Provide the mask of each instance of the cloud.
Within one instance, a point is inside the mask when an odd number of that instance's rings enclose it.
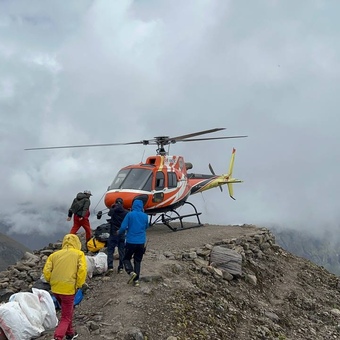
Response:
[[[139,141],[160,135],[175,136],[216,127],[227,127],[229,135],[248,134],[248,139],[200,143],[178,143],[171,146],[171,152],[182,155],[194,164],[194,172],[209,173],[208,163],[212,163],[216,173],[226,172],[232,147],[237,149],[234,175],[246,181],[235,187],[236,202],[229,200],[225,189],[221,194],[218,189],[191,198],[203,212],[202,219],[210,223],[265,224],[274,223],[318,230],[325,225],[336,229],[339,218],[337,203],[339,166],[336,157],[338,138],[339,47],[336,42],[339,26],[336,15],[339,5],[335,2],[312,1],[308,3],[266,1],[261,3],[192,1],[124,1],[119,2],[91,1],[43,6],[38,2],[2,2],[0,18],[0,80],[0,147],[3,219],[11,225],[10,232],[21,233],[37,230],[46,233],[46,220],[54,219],[51,224],[69,230],[64,218],[75,193],[88,189],[93,191],[92,208],[103,206],[102,197],[118,170],[128,164],[139,163],[142,158],[156,151],[149,146],[135,146],[28,151],[23,150],[30,147]]]

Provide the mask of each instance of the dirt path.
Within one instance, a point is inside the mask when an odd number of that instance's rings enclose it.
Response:
[[[165,226],[163,225],[152,226],[148,231],[148,248],[155,250],[169,251],[182,250],[189,248],[198,247],[202,246],[208,243],[212,244],[223,239],[230,238],[236,238],[245,235],[250,235],[258,232],[260,228],[249,225],[240,226],[236,225],[232,226],[233,225],[226,226],[205,224],[204,226],[196,228],[181,230],[174,232]]]

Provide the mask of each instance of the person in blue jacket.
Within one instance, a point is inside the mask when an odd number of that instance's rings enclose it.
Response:
[[[139,279],[141,267],[141,264],[145,250],[146,236],[146,230],[149,225],[148,219],[148,215],[144,212],[142,200],[136,199],[132,205],[132,210],[127,214],[122,222],[118,233],[121,235],[126,232],[126,237],[124,262],[124,266],[126,271],[130,277],[127,283],[134,283],[135,286],[139,286]],[[134,265],[132,266],[131,260],[133,257]]]

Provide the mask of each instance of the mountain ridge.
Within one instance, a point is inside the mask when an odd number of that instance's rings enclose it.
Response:
[[[26,251],[30,252],[31,250],[19,242],[18,242],[12,238],[2,233],[0,233],[0,271],[2,271],[6,269],[9,265],[13,264],[19,260],[20,260]]]
[[[280,245],[284,249],[297,256],[300,256],[309,260],[320,266],[324,267],[329,271],[337,275],[340,275],[340,254],[339,256],[340,243],[332,234],[320,236],[316,235],[309,231],[301,231],[288,228],[269,228],[274,234],[276,239],[276,243]]]

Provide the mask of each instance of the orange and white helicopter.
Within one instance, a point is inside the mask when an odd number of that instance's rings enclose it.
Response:
[[[108,209],[114,204],[117,198],[122,198],[126,209],[131,209],[132,204],[135,199],[141,199],[144,203],[144,210],[150,217],[150,225],[162,223],[174,231],[178,230],[177,226],[172,225],[171,222],[178,221],[181,229],[186,229],[183,224],[182,219],[196,215],[198,224],[193,226],[202,226],[199,217],[200,213],[193,204],[187,201],[190,195],[196,194],[217,187],[222,191],[222,185],[227,185],[230,197],[234,199],[233,194],[233,184],[243,182],[232,177],[236,149],[233,148],[228,173],[220,175],[215,174],[209,163],[210,175],[187,173],[193,167],[191,163],[185,162],[183,156],[177,156],[169,155],[164,146],[180,142],[189,142],[226,139],[248,137],[246,136],[230,136],[206,138],[192,138],[194,137],[223,130],[226,128],[216,128],[174,137],[164,136],[154,137],[153,139],[134,142],[84,145],[60,146],[53,147],[31,148],[24,150],[34,150],[101,146],[130,145],[134,144],[151,145],[157,145],[156,155],[150,156],[145,161],[138,164],[125,166],[118,173],[104,195],[104,203]],[[186,204],[192,206],[194,213],[182,215],[176,209]],[[96,214],[99,220],[104,212],[100,211]]]

